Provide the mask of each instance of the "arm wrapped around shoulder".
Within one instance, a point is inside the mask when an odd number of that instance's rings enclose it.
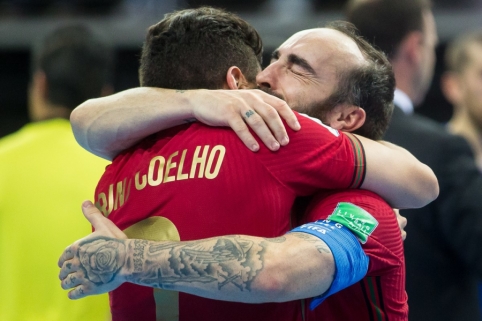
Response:
[[[319,296],[314,298],[310,304],[312,310],[324,301],[327,297],[344,289],[361,280],[366,274],[368,270],[369,258],[364,252],[359,241],[350,230],[339,223],[328,220],[321,220],[311,223],[305,224],[290,231],[295,232],[307,233],[317,237],[325,242],[332,252],[334,258],[336,270],[334,278],[330,287],[326,292]]]

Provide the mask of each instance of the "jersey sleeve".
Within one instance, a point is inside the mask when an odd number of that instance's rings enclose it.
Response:
[[[374,193],[364,190],[346,190],[342,191],[319,192],[312,200],[302,220],[302,224],[319,220],[331,219],[349,228],[357,237],[362,244],[362,248],[370,260],[370,266],[367,275],[372,276],[380,275],[381,272],[391,268],[396,269],[404,265],[403,244],[400,231],[395,214],[388,204],[380,197]]]
[[[263,147],[259,152],[259,159],[273,176],[288,188],[292,189],[296,195],[309,195],[320,189],[358,188],[362,185],[365,174],[365,156],[362,144],[356,137],[350,134],[345,134],[323,124],[319,121],[297,113],[301,128],[298,132],[293,131],[287,127],[290,143],[276,152],[276,157],[272,157],[272,152]]]

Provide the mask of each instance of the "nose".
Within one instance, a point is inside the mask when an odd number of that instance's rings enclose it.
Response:
[[[261,89],[272,89],[272,88],[274,84],[274,79],[273,75],[274,71],[274,67],[272,63],[268,66],[256,76],[256,81],[258,85]]]

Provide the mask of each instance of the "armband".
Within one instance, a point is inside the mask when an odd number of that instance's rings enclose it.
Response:
[[[311,311],[324,301],[327,297],[344,289],[361,280],[367,274],[369,259],[363,250],[359,241],[349,230],[341,224],[330,220],[320,220],[312,223],[305,224],[290,231],[291,232],[298,232],[307,233],[317,237],[324,241],[330,249],[334,258],[335,266],[335,275],[332,283],[329,289],[321,295],[312,299],[310,306]]]

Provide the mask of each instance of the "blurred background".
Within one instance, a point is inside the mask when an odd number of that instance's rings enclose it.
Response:
[[[30,73],[30,48],[39,39],[54,28],[64,23],[75,21],[84,21],[101,35],[116,49],[116,63],[114,84],[116,92],[125,89],[138,86],[137,71],[140,50],[147,28],[161,19],[165,13],[177,9],[207,5],[221,7],[237,13],[257,28],[264,42],[265,52],[264,64],[269,63],[269,55],[274,49],[295,32],[304,29],[319,26],[329,21],[343,18],[344,0],[245,0],[241,1],[223,0],[204,1],[200,0],[0,0],[0,137],[15,131],[28,122],[27,107],[27,92]],[[434,14],[436,19],[439,38],[439,44],[437,50],[437,65],[433,82],[425,101],[416,111],[440,122],[448,121],[452,113],[452,108],[442,95],[439,88],[440,75],[443,69],[443,55],[447,42],[463,32],[477,28],[482,28],[482,0],[434,0]]]

